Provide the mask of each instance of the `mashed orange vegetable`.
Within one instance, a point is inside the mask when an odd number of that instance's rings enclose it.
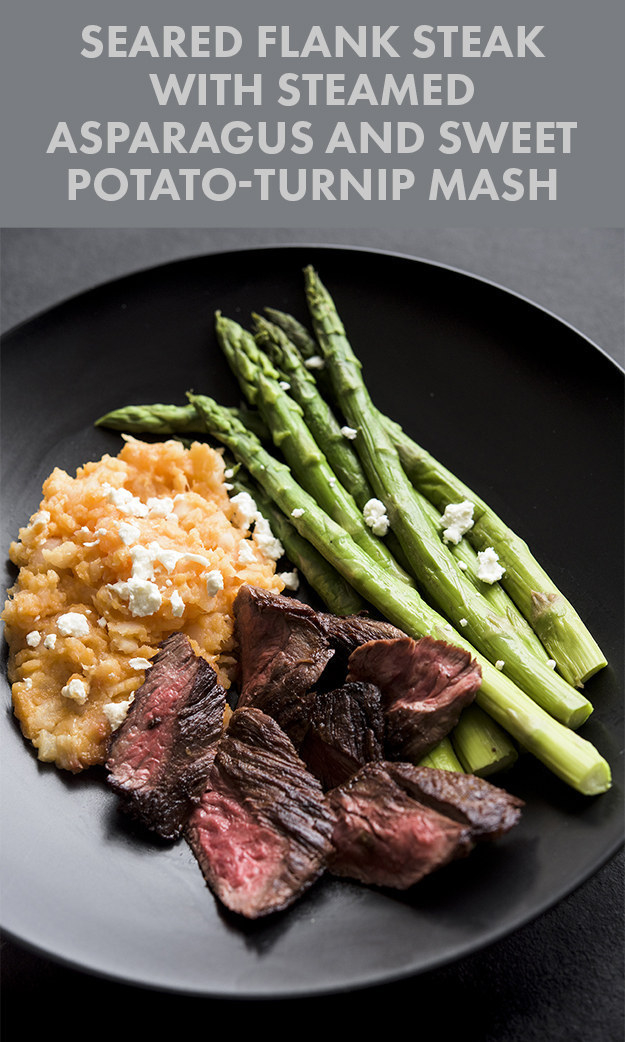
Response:
[[[39,758],[75,772],[105,761],[108,736],[123,719],[161,640],[177,629],[187,633],[196,650],[212,664],[226,689],[232,681],[235,658],[233,603],[240,586],[246,583],[281,593],[285,585],[275,569],[281,547],[272,546],[259,524],[251,526],[247,503],[228,498],[222,456],[205,444],[195,443],[188,449],[174,440],[152,445],[129,437],[117,458],[108,455],[79,469],[74,477],[56,468],[44,484],[41,506],[10,548],[10,557],[20,571],[2,612],[9,649],[9,671],[15,711],[24,734],[36,746]]]

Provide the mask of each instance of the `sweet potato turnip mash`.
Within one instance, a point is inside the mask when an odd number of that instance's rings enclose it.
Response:
[[[10,546],[10,558],[20,571],[2,612],[9,649],[9,669],[14,709],[24,734],[37,747],[38,757],[74,772],[104,761],[109,734],[121,723],[161,640],[174,631],[183,631],[214,668],[226,689],[232,681],[234,663],[233,600],[244,583],[281,593],[284,584],[275,567],[282,550],[261,518],[256,521],[249,500],[228,496],[222,455],[203,443],[193,443],[188,449],[175,440],[152,444],[128,437],[118,457],[107,455],[80,468],[74,477],[57,467],[45,482],[40,507]]]

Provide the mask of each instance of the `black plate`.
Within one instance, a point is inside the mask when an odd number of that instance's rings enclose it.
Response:
[[[496,508],[526,540],[587,621],[611,663],[586,686],[596,711],[582,730],[610,761],[615,783],[608,793],[590,800],[573,793],[527,756],[505,778],[505,785],[528,801],[522,823],[503,840],[428,878],[408,893],[377,891],[326,877],[286,913],[253,925],[235,921],[219,909],[185,843],[162,847],[148,841],[120,817],[98,771],[74,778],[38,762],[14,725],[6,683],[2,735],[3,809],[3,925],[9,935],[63,962],[122,981],[195,994],[242,997],[311,995],[388,981],[441,965],[502,937],[555,903],[601,866],[622,843],[622,373],[603,353],[572,328],[513,293],[458,271],[401,256],[331,247],[282,247],[194,258],[139,273],[75,297],[11,331],[4,339],[4,514],[2,536],[4,548],[39,504],[41,483],[55,465],[69,470],[121,447],[119,435],[91,426],[108,409],[130,402],[183,401],[186,389],[204,390],[226,403],[238,402],[237,388],[215,344],[212,327],[215,308],[246,323],[250,311],[268,304],[305,316],[300,269],[311,261],[334,295],[377,402]],[[7,561],[5,584],[15,577]]]

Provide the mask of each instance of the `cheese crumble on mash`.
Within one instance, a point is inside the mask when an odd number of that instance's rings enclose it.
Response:
[[[212,665],[226,689],[233,680],[235,660],[233,601],[243,583],[280,593],[285,581],[275,570],[283,551],[257,513],[227,494],[222,455],[204,443],[193,443],[188,449],[175,440],[151,445],[127,436],[121,453],[81,466],[74,477],[57,467],[45,482],[40,507],[10,546],[10,558],[20,571],[2,612],[9,649],[9,671],[15,712],[24,734],[37,748],[38,758],[74,772],[104,762],[109,734],[121,724],[160,642],[175,630],[186,633],[195,649]]]

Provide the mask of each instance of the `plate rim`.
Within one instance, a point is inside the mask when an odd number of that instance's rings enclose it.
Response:
[[[513,297],[525,304],[542,312],[577,335],[596,351],[621,374],[625,376],[625,362],[623,366],[596,341],[558,313],[539,303],[532,298],[490,277],[474,273],[469,270],[449,263],[402,251],[334,242],[323,242],[319,243],[304,240],[291,242],[270,242],[207,252],[202,251],[139,267],[122,274],[112,276],[68,295],[60,300],[41,308],[11,326],[0,334],[0,341],[20,331],[22,327],[43,318],[50,313],[92,293],[103,291],[117,283],[147,276],[151,273],[162,269],[215,257],[226,257],[255,252],[302,250],[363,253],[421,264],[450,272],[468,279],[475,280]]]

